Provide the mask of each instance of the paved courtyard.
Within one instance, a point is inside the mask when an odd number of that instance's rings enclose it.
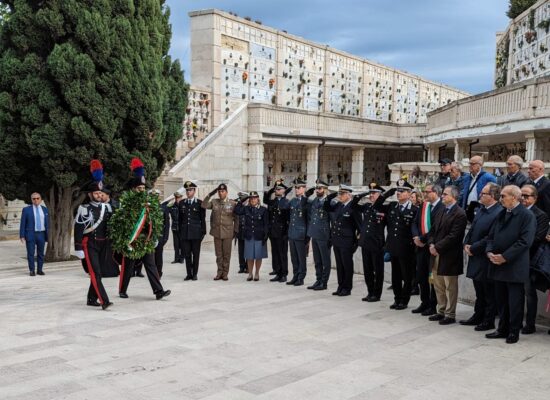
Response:
[[[46,276],[29,277],[26,271],[23,246],[13,240],[0,243],[0,399],[133,399],[224,399],[497,399],[547,399],[550,392],[550,338],[541,327],[536,335],[522,336],[517,345],[506,345],[503,340],[490,341],[470,328],[457,325],[443,327],[407,311],[390,311],[391,293],[386,290],[381,303],[360,302],[365,290],[361,275],[356,276],[352,297],[338,298],[330,295],[337,277],[332,276],[329,291],[319,292],[268,282],[269,262],[265,265],[260,282],[248,282],[233,269],[228,282],[212,281],[215,268],[212,244],[206,245],[202,253],[199,281],[183,282],[183,264],[170,265],[172,250],[167,248],[164,284],[173,294],[167,298],[156,302],[146,278],[135,278],[131,281],[128,300],[116,297],[117,278],[104,279],[115,306],[106,311],[84,306],[88,280],[79,264],[72,262],[45,266]],[[458,318],[469,317],[471,307],[461,305],[458,310]],[[312,282],[313,272],[311,264],[307,283]],[[416,306],[419,297],[413,297],[411,305]]]

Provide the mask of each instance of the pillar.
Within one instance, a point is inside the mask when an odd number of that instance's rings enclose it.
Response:
[[[543,156],[544,150],[542,141],[539,137],[538,139],[533,131],[525,135],[526,141],[525,163],[527,162],[539,159],[539,160],[543,160]]]
[[[351,178],[351,186],[363,186],[364,182],[363,183],[364,169],[364,155],[365,149],[362,147],[358,148],[354,148],[352,151],[352,155]]]
[[[460,162],[464,159],[469,157],[469,152],[470,148],[469,146],[469,142],[456,139],[454,139],[454,160]]]
[[[248,178],[246,191],[255,191],[262,192],[266,184],[264,181],[264,147],[263,143],[250,143],[248,146],[248,159],[247,172]]]
[[[439,148],[438,144],[431,144],[427,145],[428,150],[427,154],[427,158],[426,162],[437,163],[439,159]]]
[[[318,170],[319,164],[319,148],[318,145],[306,146],[306,157],[307,163],[306,167],[307,183],[308,188],[314,186],[315,182],[318,177],[319,169]]]

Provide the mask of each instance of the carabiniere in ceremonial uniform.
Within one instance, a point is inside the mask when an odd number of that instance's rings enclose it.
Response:
[[[198,272],[201,246],[201,242],[206,234],[206,225],[205,218],[206,212],[202,205],[201,200],[195,197],[197,185],[191,181],[187,181],[184,185],[187,194],[187,198],[179,202],[180,211],[179,215],[180,219],[180,236],[182,241],[186,267],[187,275],[184,280],[197,280],[197,276]]]

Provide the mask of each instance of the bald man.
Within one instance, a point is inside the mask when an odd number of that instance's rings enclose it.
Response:
[[[534,160],[529,163],[528,173],[529,179],[529,184],[533,185],[537,189],[538,195],[536,205],[539,209],[543,210],[546,214],[550,216],[550,180],[544,175],[545,167],[544,163],[540,160]]]
[[[470,173],[464,176],[464,180],[463,191],[461,200],[462,202],[461,206],[466,212],[469,223],[472,222],[476,208],[480,205],[479,198],[482,190],[485,185],[490,182],[496,183],[496,178],[491,174],[483,170],[483,159],[479,156],[472,156],[469,161],[469,167]]]

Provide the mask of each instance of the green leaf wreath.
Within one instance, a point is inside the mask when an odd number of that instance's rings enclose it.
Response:
[[[120,201],[120,208],[116,210],[109,222],[109,236],[112,242],[113,249],[128,258],[133,259],[137,259],[141,258],[147,254],[154,252],[156,242],[162,233],[163,225],[163,216],[159,201],[157,196],[148,194],[145,192],[127,191],[122,194]]]

